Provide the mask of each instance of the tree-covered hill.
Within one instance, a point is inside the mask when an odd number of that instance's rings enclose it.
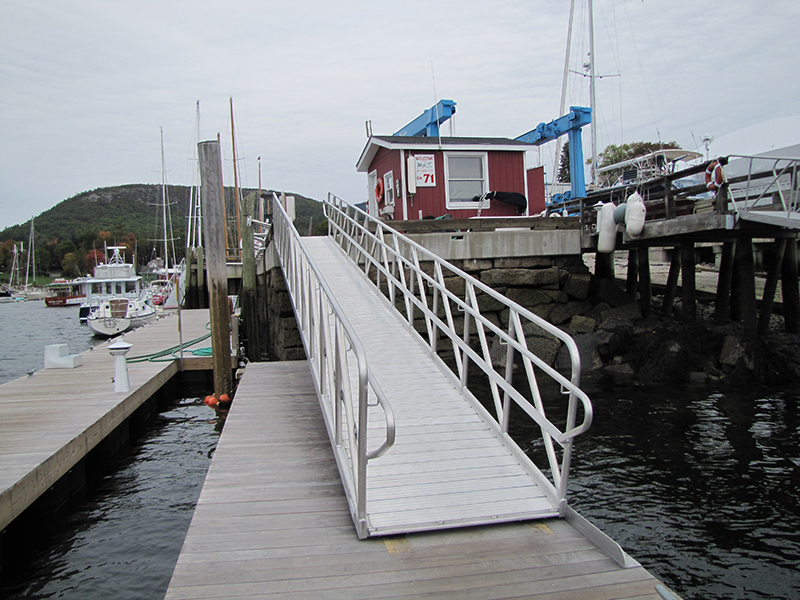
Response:
[[[100,188],[79,194],[63,201],[35,217],[36,262],[41,270],[58,272],[62,270],[87,272],[86,257],[95,249],[102,251],[104,245],[128,245],[132,251],[136,250],[139,264],[145,264],[150,259],[157,240],[163,239],[162,202],[162,187],[155,184],[130,184],[121,186]],[[167,189],[168,203],[176,249],[183,248],[185,244],[190,187],[169,185]],[[24,242],[27,248],[30,226],[30,221],[0,231],[0,272],[7,272],[10,263],[14,242]],[[313,219],[314,228],[324,220],[321,203],[298,194],[286,192],[296,198],[298,230],[303,234],[307,232],[309,219]],[[68,270],[62,263],[66,254],[72,254],[75,266],[70,262]],[[246,189],[241,192],[246,195],[257,190]],[[226,195],[232,194],[232,190],[226,189]]]

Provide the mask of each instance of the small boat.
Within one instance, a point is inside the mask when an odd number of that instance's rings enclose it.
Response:
[[[47,307],[57,307],[79,305],[86,299],[85,279],[81,278],[72,280],[58,279],[47,285],[47,291],[44,300]]]
[[[130,300],[136,300],[146,295],[142,277],[136,274],[134,264],[126,263],[120,252],[126,248],[121,246],[112,246],[113,255],[106,264],[98,264],[94,269],[94,276],[84,279],[86,298],[81,304],[79,317],[81,321],[85,321],[90,313],[104,301],[114,298],[126,298]]]
[[[164,305],[173,289],[173,283],[172,279],[159,279],[152,281],[149,285],[149,290],[152,297],[152,303],[155,305]]]
[[[95,335],[102,337],[111,337],[141,326],[155,319],[157,315],[156,309],[143,298],[136,299],[124,298],[111,298],[102,301],[92,310],[87,318],[87,323]]]

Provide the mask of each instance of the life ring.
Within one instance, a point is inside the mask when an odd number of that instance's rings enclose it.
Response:
[[[375,187],[375,195],[377,203],[383,202],[384,196],[384,185],[383,180],[379,178]]]
[[[721,164],[717,161],[712,161],[708,166],[705,172],[705,182],[708,190],[714,192],[724,183],[724,175]]]

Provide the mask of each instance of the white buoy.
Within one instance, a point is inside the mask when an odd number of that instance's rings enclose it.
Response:
[[[626,232],[633,238],[641,234],[643,230],[646,214],[646,208],[642,198],[638,192],[635,192],[628,197],[626,204],[625,219]]]
[[[130,390],[130,385],[128,373],[126,355],[132,346],[123,340],[125,339],[121,338],[108,346],[111,355],[115,357],[115,376],[114,374],[115,393],[122,392],[126,392]]]
[[[601,253],[608,254],[614,252],[616,240],[616,224],[614,220],[614,215],[615,205],[612,203],[605,203],[599,210],[597,218],[597,228],[598,234],[597,251]]]

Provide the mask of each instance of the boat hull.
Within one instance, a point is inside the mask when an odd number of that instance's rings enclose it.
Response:
[[[85,301],[86,297],[84,294],[79,296],[61,297],[45,297],[44,300],[46,306],[51,307],[76,306],[81,304]]]
[[[103,302],[88,316],[87,323],[95,335],[99,337],[110,337],[124,333],[153,321],[157,316],[156,308],[141,300],[112,299]]]

